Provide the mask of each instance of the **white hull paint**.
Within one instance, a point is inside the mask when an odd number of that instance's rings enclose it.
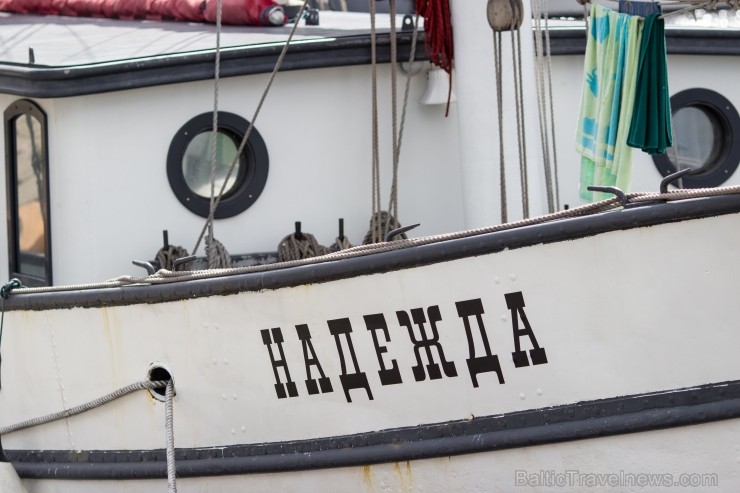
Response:
[[[6,312],[0,402],[4,424],[67,408],[144,378],[153,362],[168,369],[175,379],[175,445],[183,449],[311,440],[449,422],[464,421],[618,397],[667,392],[740,379],[740,366],[735,355],[740,339],[734,322],[740,315],[736,300],[739,263],[732,253],[740,249],[740,215],[736,213],[616,231],[387,272],[313,284],[151,304]],[[142,391],[83,415],[3,436],[5,450],[113,451],[162,449],[164,442],[163,404]],[[543,467],[529,455],[550,453],[523,449],[418,461],[409,464],[343,468],[325,475],[320,472],[291,472],[284,477],[286,491],[327,491],[325,480],[402,492],[424,474],[448,460],[450,470],[438,477],[461,481],[460,491],[475,491],[477,484],[490,486],[492,470],[480,470],[481,462],[520,464],[521,468]],[[664,472],[676,451],[671,445],[657,446],[649,436],[673,437],[672,432],[653,432],[586,442],[583,446],[553,445],[553,450],[583,450],[591,459],[573,457],[573,465],[593,473],[631,459],[644,447],[656,467],[635,472]],[[417,322],[423,316],[425,336],[414,327],[414,340],[435,340],[429,321],[435,319],[439,346],[430,350],[435,363],[441,363],[441,351],[449,366],[433,379],[426,350],[420,350],[424,378],[417,382],[414,344],[400,313]],[[696,472],[716,472],[722,485],[733,484],[738,450],[727,456],[727,446],[708,449]],[[319,378],[317,359],[334,391],[309,395],[300,329],[310,331],[311,378]],[[493,354],[498,355],[502,384],[493,370],[474,375],[465,360],[486,355],[480,331],[485,331]],[[285,361],[298,396],[279,398],[272,366]],[[223,491],[240,478],[185,480],[194,491]],[[363,372],[367,384],[345,392],[340,375]],[[33,491],[78,491],[65,482],[31,483]],[[381,368],[399,368],[402,383],[383,385],[378,374]],[[389,332],[375,329],[376,343],[366,316],[382,313]],[[611,441],[632,443],[633,452],[618,451],[599,460]],[[516,368],[511,356],[518,341],[530,365]],[[269,474],[247,477],[258,491],[272,482]],[[513,332],[515,317],[518,331],[530,327],[545,358],[532,352],[534,343],[528,334]],[[553,452],[555,470],[568,466],[567,455]],[[145,480],[137,489],[156,492],[163,483]],[[692,442],[692,427],[678,430],[676,440]],[[513,479],[509,465],[500,473],[502,489]],[[418,491],[450,491],[443,482],[430,490],[422,479]],[[608,222],[626,212],[610,212],[597,219]],[[284,367],[279,367],[280,386],[288,392]],[[471,350],[466,335],[466,317],[474,345]],[[329,332],[351,328],[352,332],[334,337]],[[284,339],[280,357],[275,328]],[[396,483],[390,479],[396,466],[402,473]],[[482,307],[480,323],[470,309]],[[723,429],[721,425],[706,425],[709,430]],[[351,359],[350,338],[357,362]],[[736,430],[736,419],[726,429]]]
[[[182,283],[178,296],[158,299],[170,287],[136,286],[64,295],[12,294],[4,321],[1,371],[0,426],[76,406],[146,377],[153,365],[166,368],[175,377],[175,445],[181,453],[179,491],[391,492],[556,491],[645,491],[631,475],[643,475],[666,490],[689,487],[735,492],[740,488],[740,390],[738,278],[740,271],[740,205],[712,216],[700,210],[679,221],[669,218],[644,224],[619,223],[631,210],[515,230],[493,238],[488,251],[475,251],[474,238],[448,257],[393,264],[391,252],[365,258],[361,274],[336,274],[351,260],[236,277],[250,287],[220,291],[234,276]],[[113,277],[131,270],[130,259],[151,259],[163,229],[170,229],[172,242],[187,247],[204,220],[186,211],[170,191],[164,167],[170,139],[187,119],[211,109],[213,83],[190,80],[175,84],[35,99],[48,117],[49,171],[55,285]],[[280,75],[256,124],[270,151],[270,172],[263,196],[248,211],[217,223],[216,235],[233,252],[272,251],[297,219],[326,245],[336,236],[336,218],[345,217],[348,237],[356,242],[366,231],[370,205],[369,65],[293,70]],[[460,102],[445,119],[441,108],[414,104],[424,90],[423,77],[414,77],[401,159],[400,206],[402,223],[420,222],[419,236],[496,223],[500,217],[492,53],[485,16],[463,17],[471,6],[452,1],[458,56],[455,88]],[[2,446],[19,469],[27,492],[163,492],[166,481],[150,468],[137,480],[122,480],[114,471],[161,464],[165,437],[163,403],[143,390],[84,414],[2,436]],[[582,77],[582,56],[557,56],[552,61],[561,205],[577,205],[578,159],[572,145]],[[671,92],[699,86],[722,92],[737,106],[735,58],[670,56]],[[222,78],[219,108],[249,119],[268,78],[265,73]],[[506,129],[509,220],[521,217],[515,126]],[[388,104],[380,107],[382,191],[390,190],[390,113]],[[531,214],[545,212],[541,164],[534,156],[529,161]],[[654,190],[660,177],[649,157],[635,155],[635,189]],[[527,99],[528,155],[536,154],[534,98]],[[14,305],[45,296],[69,299],[45,310]],[[559,235],[584,221],[617,227]],[[20,488],[6,465],[0,476],[1,491]],[[380,65],[382,101],[389,98],[389,66]],[[0,95],[0,106],[7,107],[19,98],[14,91]],[[117,64],[117,58],[95,59],[74,66]],[[444,244],[407,249],[410,258]],[[525,63],[525,85],[532,86],[531,67]],[[524,52],[531,52],[531,38],[524,36]],[[0,250],[8,250],[6,235],[0,235]],[[520,246],[518,236],[539,238]],[[141,55],[143,67],[158,55]],[[484,0],[476,0],[474,11],[483,12]],[[0,276],[8,277],[7,264],[0,264]],[[106,468],[106,453],[118,466]],[[513,105],[504,120],[514,122]],[[740,184],[737,173],[726,184]]]

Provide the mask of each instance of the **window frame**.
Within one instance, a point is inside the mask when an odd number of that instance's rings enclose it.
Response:
[[[255,203],[264,189],[269,173],[269,156],[265,142],[255,126],[250,135],[240,160],[246,165],[246,169],[239,170],[234,188],[222,197],[214,215],[214,219],[223,219],[235,216],[245,211]],[[194,137],[200,133],[213,131],[213,113],[202,113],[192,118],[180,128],[171,141],[167,157],[167,173],[169,184],[178,201],[191,212],[202,217],[208,217],[210,208],[210,199],[196,194],[187,184],[183,175],[182,161],[188,146]],[[218,131],[227,135],[238,145],[249,127],[249,122],[240,116],[230,112],[218,111]]]
[[[709,188],[720,186],[732,177],[740,163],[740,117],[737,110],[728,99],[719,93],[705,88],[691,88],[676,93],[670,99],[672,116],[681,109],[689,107],[698,108],[713,116],[720,125],[723,145],[710,169],[684,176],[681,180],[682,187],[687,189],[692,188]],[[677,172],[676,167],[667,154],[652,155],[654,164],[663,177]]]
[[[23,99],[14,102],[7,107],[4,112],[4,122],[6,170],[6,192],[8,233],[9,277],[19,279],[24,286],[49,286],[53,284],[52,271],[52,253],[49,181],[48,137],[47,115],[34,101]],[[40,140],[42,165],[44,181],[41,192],[44,196],[39,198],[44,225],[44,278],[34,275],[21,272],[19,259],[20,253],[19,217],[17,179],[18,171],[15,121],[25,115],[29,115],[37,119],[40,124],[41,130]]]

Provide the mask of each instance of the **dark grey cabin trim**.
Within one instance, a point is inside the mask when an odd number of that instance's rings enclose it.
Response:
[[[113,288],[26,294],[14,293],[6,300],[5,310],[41,310],[61,308],[113,306],[174,301],[191,298],[233,294],[245,291],[255,291],[323,282],[408,268],[546,243],[565,241],[609,232],[740,212],[740,193],[706,198],[637,206],[607,213],[563,220],[532,226],[452,240],[347,259],[276,270],[157,285],[136,285]]]
[[[0,92],[25,97],[48,98],[68,97],[209,79],[213,77],[215,54],[213,50],[195,52],[95,64],[57,67],[38,65],[0,63]],[[355,35],[328,39],[303,40],[289,47],[281,71],[370,64],[370,35]],[[729,30],[693,30],[667,29],[667,49],[670,54],[718,55],[740,56],[740,32]],[[221,77],[229,77],[271,72],[282,48],[280,44],[266,46],[230,48],[221,52]],[[584,53],[586,41],[583,27],[553,28],[550,32],[552,55],[580,55]],[[390,62],[390,35],[378,34],[378,62],[385,63]],[[398,60],[408,59],[411,42],[411,33],[403,32],[398,37]],[[428,60],[424,47],[424,36],[421,32],[415,54],[416,60]]]
[[[163,56],[85,65],[56,67],[37,65],[15,64],[0,64],[0,92],[28,97],[49,98],[76,96],[193,81],[212,79],[215,60],[215,50],[209,50]],[[369,34],[325,39],[299,40],[289,47],[280,70],[285,71],[366,64],[371,63],[371,47]],[[266,73],[272,72],[284,44],[275,44],[267,46],[228,48],[221,52],[220,77],[228,77]],[[377,61],[384,64],[390,62],[390,34],[377,34]],[[398,60],[408,60],[411,47],[411,33],[398,33]],[[415,58],[422,61],[428,58],[424,50],[424,38],[422,34],[417,43]]]
[[[718,29],[708,30],[671,29],[669,26],[666,30],[666,47],[668,54],[705,55],[717,55],[736,56],[740,55],[740,30],[724,30]],[[573,28],[554,28],[550,30],[551,49],[552,55],[584,55],[586,46],[584,27]]]
[[[740,380],[667,392],[657,392],[589,401],[547,408],[441,423],[409,427],[352,435],[287,442],[176,450],[177,477],[193,477],[291,471],[364,465],[484,452],[684,426],[740,417]],[[5,450],[6,455],[21,477],[33,479],[145,479],[166,477],[166,458],[164,450],[96,450],[76,452],[47,450]]]

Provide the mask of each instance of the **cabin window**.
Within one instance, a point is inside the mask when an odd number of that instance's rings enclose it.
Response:
[[[238,147],[248,128],[249,122],[237,115],[225,112],[219,112],[216,145],[215,195],[217,196],[227,177],[230,168],[236,157],[236,165],[228,179],[219,205],[215,214],[216,219],[231,217],[243,212],[255,202],[263,190],[268,174],[269,160],[266,145],[256,128],[253,129],[243,153],[237,158]],[[209,214],[211,186],[211,137],[213,128],[212,113],[204,113],[193,118],[180,128],[170,145],[167,161],[167,172],[170,185],[177,198],[189,211],[206,218]]]
[[[29,100],[20,100],[9,106],[4,113],[5,133],[9,263],[10,277],[18,277],[26,286],[43,286],[52,284],[50,227],[47,140],[46,116],[39,106]]]
[[[740,163],[740,118],[737,111],[728,99],[720,94],[707,89],[696,88],[680,92],[671,97],[673,133],[673,147],[667,149],[666,154],[653,156],[654,163],[664,177],[680,169],[690,168],[694,172],[678,181],[683,188],[698,188],[719,186],[731,177]]]

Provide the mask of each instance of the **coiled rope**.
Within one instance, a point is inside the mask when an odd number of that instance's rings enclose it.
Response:
[[[185,248],[181,246],[168,245],[160,249],[157,253],[155,257],[156,262],[159,264],[160,268],[168,270],[176,270],[181,271],[186,270],[186,264],[182,264],[176,267],[175,266],[175,262],[177,259],[189,256],[189,254]]]
[[[278,262],[292,261],[311,258],[329,253],[329,249],[319,244],[314,235],[307,233],[293,233],[283,238],[278,246],[277,256]]]

